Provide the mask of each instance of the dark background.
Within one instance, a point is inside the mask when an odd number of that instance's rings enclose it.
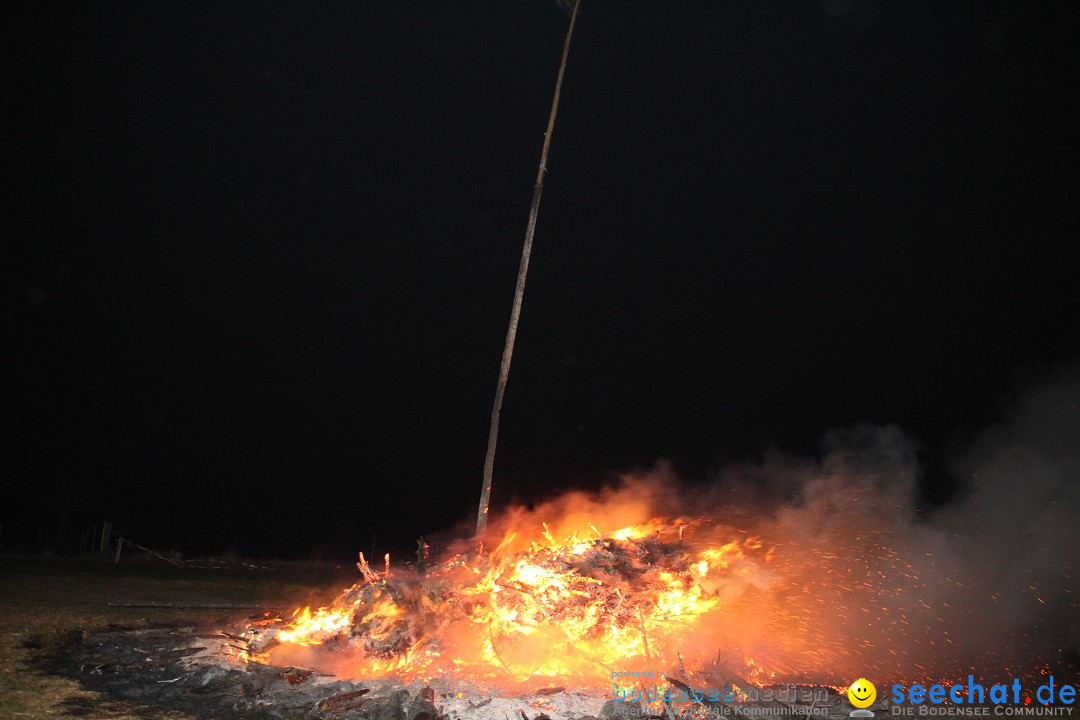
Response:
[[[395,2],[318,3],[8,3],[3,8],[5,298],[3,544],[74,543],[80,527],[108,518],[122,534],[162,550],[347,558],[358,549],[407,553],[416,535],[448,527],[475,514],[491,404],[528,207],[568,14],[554,2]],[[497,455],[494,504],[537,499],[565,487],[596,487],[618,473],[668,457],[689,481],[703,481],[719,464],[756,458],[769,447],[813,455],[825,430],[860,422],[898,423],[922,444],[927,506],[947,500],[954,485],[945,462],[952,448],[995,417],[1009,388],[1080,353],[1080,252],[1074,239],[1078,215],[1075,2],[646,2],[585,0],[570,55]]]

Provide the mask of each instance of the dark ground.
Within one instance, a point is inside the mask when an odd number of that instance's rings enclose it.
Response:
[[[85,690],[76,681],[35,671],[34,659],[56,647],[70,631],[96,629],[112,624],[140,627],[160,624],[222,626],[233,624],[257,612],[253,610],[197,610],[110,608],[106,603],[118,600],[157,600],[228,603],[254,603],[285,610],[308,604],[323,604],[354,581],[355,569],[292,563],[277,563],[274,571],[234,570],[204,571],[133,561],[115,565],[107,561],[2,555],[0,559],[0,710],[6,718],[92,717],[113,720],[145,720],[148,710]],[[161,713],[160,720],[190,720],[184,715]]]

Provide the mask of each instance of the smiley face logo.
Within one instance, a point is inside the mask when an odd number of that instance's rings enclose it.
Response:
[[[872,683],[864,678],[858,678],[849,688],[847,694],[849,700],[852,705],[857,708],[867,708],[875,702],[876,698],[876,688]]]

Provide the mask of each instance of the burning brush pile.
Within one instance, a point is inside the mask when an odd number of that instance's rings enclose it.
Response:
[[[777,462],[765,468],[747,468],[709,487],[686,488],[663,469],[631,477],[598,493],[571,492],[532,509],[514,508],[492,519],[483,538],[459,543],[422,573],[410,568],[360,566],[363,580],[326,607],[258,620],[244,627],[237,659],[317,669],[340,678],[378,678],[516,692],[563,686],[611,698],[616,684],[642,677],[674,679],[697,688],[748,688],[784,684],[845,687],[856,677],[882,677],[894,682],[930,682],[974,674],[987,679],[1006,671],[1027,677],[1071,667],[1077,616],[1069,570],[1075,551],[1062,537],[1075,533],[1075,519],[1051,504],[1020,513],[1025,500],[1010,490],[1008,512],[994,513],[989,489],[1013,488],[1014,468],[994,462],[977,465],[979,480],[990,487],[928,519],[915,511],[916,457],[898,430],[885,428],[839,438],[841,448],[818,463]],[[1065,478],[1058,463],[1027,477]]]
[[[361,555],[362,580],[326,607],[298,611],[290,621],[272,617],[251,624],[244,633],[249,656],[276,665],[307,665],[352,677],[394,677],[403,680],[466,679],[475,685],[520,688],[570,685],[579,689],[610,689],[613,678],[633,677],[632,673],[677,672],[685,677],[686,667],[702,668],[708,658],[701,653],[694,635],[702,625],[723,623],[723,587],[767,567],[770,553],[757,539],[736,533],[723,544],[707,544],[695,538],[699,523],[678,520],[630,526],[605,534],[589,523],[589,536],[556,536],[546,524],[535,541],[510,531],[494,549],[479,548],[452,556],[422,576],[412,571],[372,570]]]
[[[361,580],[324,608],[297,610],[290,618],[270,614],[235,628],[113,628],[77,637],[55,658],[52,670],[75,676],[89,686],[128,699],[221,720],[597,720],[730,716],[739,720],[780,720],[787,715],[843,715],[838,694],[826,688],[776,688],[778,680],[745,653],[717,653],[717,628],[735,619],[739,597],[731,590],[755,585],[767,573],[773,554],[763,541],[707,521],[674,520],[639,523],[606,533],[587,521],[587,537],[542,523],[535,538],[508,531],[497,546],[460,549],[421,574],[413,568],[371,568],[361,555]],[[752,695],[770,685],[775,701]]]

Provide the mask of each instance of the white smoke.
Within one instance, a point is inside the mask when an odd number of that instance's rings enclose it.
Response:
[[[1047,635],[1075,648],[1080,637],[1076,573],[1080,568],[1080,367],[1059,372],[1053,380],[1027,391],[1016,404],[1009,421],[984,431],[954,463],[954,472],[966,482],[964,497],[935,515],[932,524],[946,534],[957,556],[962,558],[973,590],[969,596],[975,621],[971,630],[999,634],[1004,630],[1018,639],[1030,634],[1041,640]]]
[[[1080,567],[1080,368],[1073,366],[1019,396],[1004,422],[983,431],[951,464],[962,486],[956,500],[926,516],[915,511],[919,469],[915,444],[896,427],[861,427],[828,435],[824,460],[802,461],[774,456],[753,467],[729,468],[721,473],[721,490],[713,499],[753,500],[755,511],[743,521],[785,547],[777,555],[788,554],[784,586],[806,583],[834,607],[831,619],[814,611],[809,616],[826,630],[814,642],[828,643],[835,630],[846,632],[847,652],[836,650],[854,663],[872,667],[883,652],[900,658],[899,667],[916,666],[932,673],[968,668],[1023,666],[1031,673],[1037,664],[1074,661],[1080,638],[1080,608],[1075,574]],[[809,549],[826,559],[801,572]],[[839,583],[857,592],[830,593],[829,583]],[[822,572],[829,576],[828,583],[816,582]],[[847,578],[842,571],[844,563],[852,566]],[[825,557],[840,555],[841,564]],[[813,593],[800,600],[814,603]]]

